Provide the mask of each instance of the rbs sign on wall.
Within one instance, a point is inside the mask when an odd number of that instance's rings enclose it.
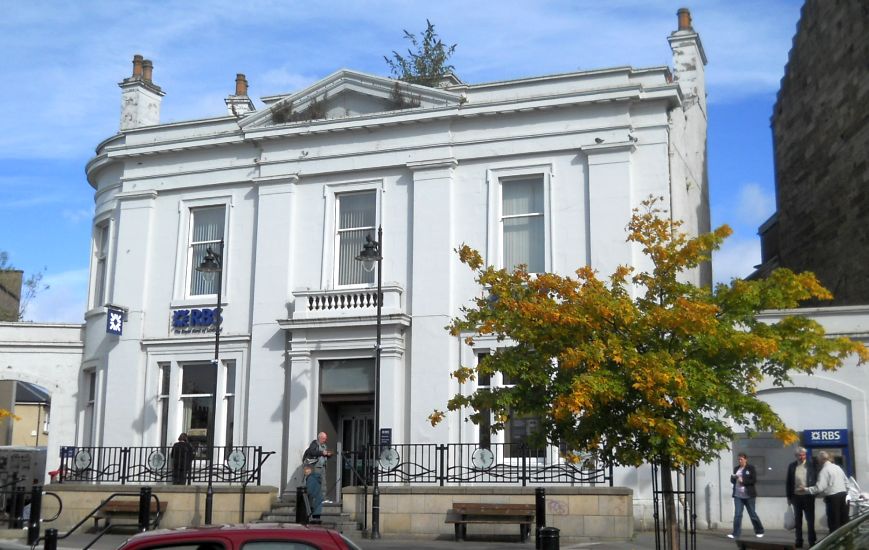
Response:
[[[803,437],[804,441],[807,446],[838,445],[847,445],[847,429],[814,429],[810,430],[805,430]]]
[[[209,329],[216,323],[219,311],[216,307],[209,309],[183,309],[172,311],[172,328],[177,332],[188,332],[203,331]]]

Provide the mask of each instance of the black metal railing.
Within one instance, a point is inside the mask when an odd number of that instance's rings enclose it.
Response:
[[[380,484],[471,484],[556,485],[591,486],[613,483],[612,465],[592,455],[565,456],[558,448],[550,447],[539,449],[522,444],[494,443],[481,447],[476,444],[397,444],[368,447],[363,476],[363,481],[370,485],[376,470]]]
[[[206,450],[197,454],[183,466],[175,465],[170,447],[62,447],[58,483],[76,482],[134,484],[171,483],[206,483],[209,479],[209,463]],[[261,485],[261,466],[273,452],[264,452],[261,447],[242,446],[238,447],[214,447],[211,478],[213,484]]]
[[[668,490],[665,485],[661,468],[657,464],[652,464],[652,471],[655,538],[655,550],[667,550],[673,548],[673,539],[680,550],[697,550],[696,531],[696,470],[693,466],[683,471],[672,472],[669,486],[673,486],[673,476],[676,482],[675,488]],[[672,532],[668,528],[667,498],[672,498],[675,528]]]

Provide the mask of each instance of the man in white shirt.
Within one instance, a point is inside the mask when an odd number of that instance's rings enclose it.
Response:
[[[832,533],[848,521],[847,488],[846,484],[847,476],[840,466],[834,463],[827,452],[821,451],[817,456],[822,467],[818,474],[817,482],[814,486],[808,487],[804,490],[808,494],[824,496],[829,532]]]

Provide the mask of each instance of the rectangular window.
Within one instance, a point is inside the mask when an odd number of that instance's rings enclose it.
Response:
[[[231,448],[233,444],[234,428],[234,406],[236,369],[234,360],[226,362],[226,382],[225,387],[226,421],[225,444],[227,448]]]
[[[529,457],[534,457],[541,458],[545,457],[545,448],[536,445],[531,441],[532,436],[540,431],[540,423],[538,418],[530,416],[520,417],[511,414],[510,418],[507,422],[505,428],[505,443],[509,444],[505,447],[505,457],[519,457],[523,452],[527,452]]]
[[[544,179],[542,175],[505,178],[500,179],[501,190],[502,266],[507,269],[514,269],[521,265],[526,265],[528,273],[540,273],[545,271]]]
[[[202,261],[209,247],[216,253],[221,253],[220,243],[224,238],[225,212],[225,206],[221,205],[191,209],[188,257],[189,291],[190,296],[217,294],[217,277],[209,278],[195,269]]]
[[[181,398],[183,406],[183,416],[182,431],[187,433],[189,441],[194,448],[196,458],[205,458],[207,449],[212,445],[213,434],[209,434],[209,423],[212,412],[214,393],[216,386],[216,370],[211,362],[205,363],[185,364],[182,368],[182,383]]]
[[[490,448],[492,432],[491,429],[491,414],[489,410],[479,411],[482,418],[478,426],[479,430],[479,448]],[[490,387],[491,381],[491,374],[477,374],[478,380],[478,389],[485,389]],[[488,352],[477,355],[478,361],[478,365],[485,357],[490,356]]]
[[[85,406],[84,430],[83,439],[87,444],[95,445],[94,430],[94,421],[96,386],[96,375],[95,371],[89,371],[84,373],[85,379],[85,385],[87,389],[87,400]]]
[[[159,366],[159,383],[158,402],[160,434],[160,446],[165,447],[168,445],[168,421],[171,365],[168,363],[161,363]]]
[[[376,194],[374,190],[359,192],[343,193],[336,196],[337,219],[336,228],[336,252],[337,279],[339,285],[368,284],[374,282],[374,273],[363,270],[362,262],[355,259],[363,249],[366,235],[370,235],[372,239],[376,239]]]
[[[95,264],[94,277],[94,284],[93,307],[98,307],[106,304],[107,263],[109,244],[109,222],[106,221],[96,226],[94,241],[94,260]]]
[[[319,362],[321,375],[320,388],[321,395],[347,394],[366,394],[374,392],[374,371],[375,364],[373,359],[349,359],[345,360],[324,360]]]

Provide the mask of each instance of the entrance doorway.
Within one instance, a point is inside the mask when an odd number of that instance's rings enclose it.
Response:
[[[364,476],[364,453],[367,446],[374,442],[374,429],[373,402],[364,402],[364,403],[346,404],[339,407],[338,437],[341,442],[344,453],[342,462],[343,466],[341,487],[360,485]]]

